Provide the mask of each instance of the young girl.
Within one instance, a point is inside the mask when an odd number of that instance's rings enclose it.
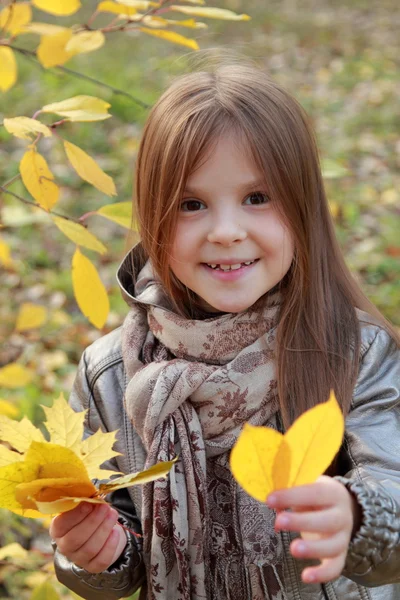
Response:
[[[114,599],[128,596],[141,586],[141,598],[164,600],[399,600],[400,596],[400,354],[397,333],[364,296],[346,267],[336,240],[325,194],[312,130],[300,105],[261,71],[246,65],[220,65],[217,69],[180,76],[153,107],[143,133],[137,164],[136,209],[142,241],[124,259],[117,278],[130,309],[122,327],[99,339],[84,352],[70,402],[76,410],[87,409],[87,432],[119,430],[118,457],[105,466],[128,474],[179,455],[179,460],[167,478],[112,494],[111,506],[82,505],[54,519],[50,531],[56,550],[55,564],[58,579],[86,600]],[[251,499],[234,481],[229,466],[229,453],[246,422],[284,430],[307,409],[327,400],[332,387],[346,415],[346,436],[340,452],[328,472],[314,484],[276,492],[264,504]],[[144,533],[142,540],[119,526]]]

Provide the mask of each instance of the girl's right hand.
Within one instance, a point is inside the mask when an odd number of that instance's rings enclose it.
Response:
[[[127,537],[123,528],[117,523],[118,515],[117,511],[107,504],[93,504],[86,502],[81,502],[76,508],[56,516],[53,520],[49,530],[51,538],[55,541],[60,552],[72,562],[91,573],[99,573],[105,570],[117,560],[122,553],[127,543]]]

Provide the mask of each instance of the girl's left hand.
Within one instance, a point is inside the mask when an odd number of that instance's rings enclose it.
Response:
[[[291,553],[295,558],[308,559],[317,559],[321,560],[321,565],[304,569],[302,573],[302,580],[306,583],[325,583],[338,577],[343,570],[350,540],[353,532],[357,531],[360,522],[361,510],[355,499],[341,483],[327,476],[322,476],[313,484],[295,487],[274,492],[267,498],[267,505],[278,512],[275,528],[281,530],[300,532],[304,537],[293,541],[290,547]],[[291,508],[290,512],[284,510]]]

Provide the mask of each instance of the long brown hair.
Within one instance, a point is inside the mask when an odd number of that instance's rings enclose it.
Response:
[[[295,254],[290,270],[282,282],[283,298],[277,336],[277,375],[279,398],[284,425],[288,426],[305,410],[327,399],[332,387],[346,415],[348,411],[359,367],[360,334],[356,308],[368,312],[399,342],[395,331],[363,293],[347,268],[337,241],[324,189],[315,139],[306,114],[295,99],[253,65],[232,63],[178,77],[153,107],[145,125],[137,159],[135,211],[143,247],[178,311],[186,315],[191,301],[195,301],[192,293],[175,279],[169,267],[169,250],[174,237],[179,207],[187,178],[204,158],[220,136],[232,131],[241,137],[244,146],[269,184],[269,194],[294,238]]]

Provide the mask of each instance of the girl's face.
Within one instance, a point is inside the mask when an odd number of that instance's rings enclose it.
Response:
[[[292,262],[294,251],[292,236],[282,221],[269,199],[263,174],[256,169],[250,158],[241,150],[238,138],[231,136],[221,137],[206,161],[188,177],[179,214],[176,234],[172,247],[170,267],[175,276],[199,297],[205,310],[237,313],[245,310],[271,289],[285,276]]]

